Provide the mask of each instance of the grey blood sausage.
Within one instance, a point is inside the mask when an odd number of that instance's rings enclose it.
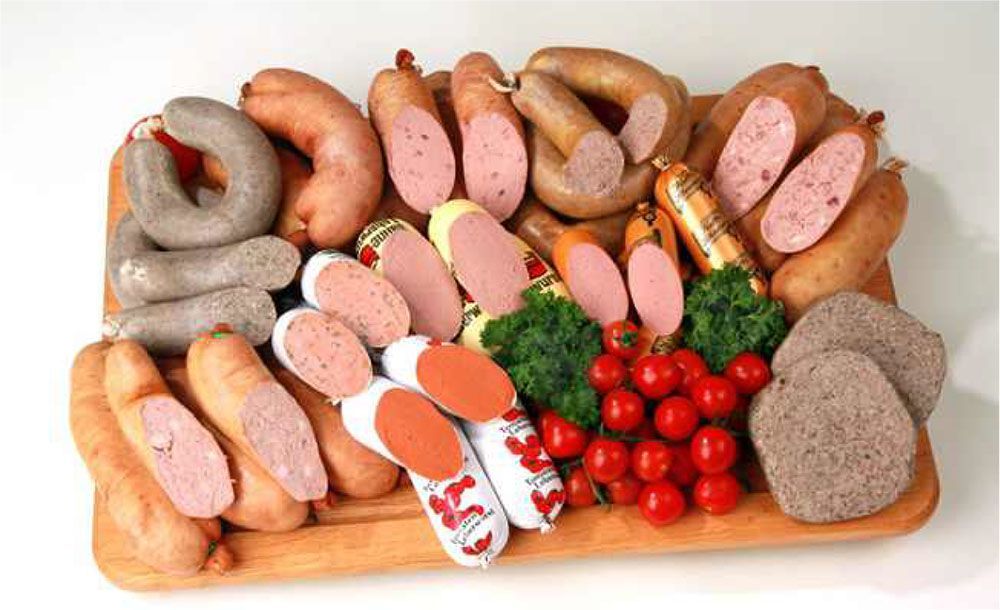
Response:
[[[305,224],[309,239],[318,248],[341,248],[348,245],[373,214],[381,196],[384,173],[378,139],[370,123],[350,100],[330,85],[309,75],[286,69],[268,69],[258,73],[242,89],[241,106],[245,113],[267,133],[286,140],[311,159],[313,171],[294,204],[294,211]]]
[[[241,112],[223,103],[204,98],[187,97],[172,100],[164,108],[163,119],[167,133],[183,143],[218,158],[229,176],[229,183],[220,203],[207,208],[196,205],[186,193],[179,179],[172,155],[167,147],[151,138],[136,139],[126,146],[124,157],[124,177],[133,213],[146,234],[160,246],[172,250],[221,246],[266,233],[275,219],[281,195],[281,177],[276,153],[264,133]]]
[[[396,55],[395,67],[383,70],[376,74],[368,93],[369,116],[381,139],[392,182],[403,200],[414,209],[425,214],[448,199],[455,182],[456,168],[455,155],[442,124],[433,96],[424,81],[411,53],[402,48]]]
[[[629,297],[619,269],[614,260],[602,246],[596,236],[585,229],[571,228],[562,233],[552,248],[552,260],[557,271],[566,284],[573,298],[588,316],[603,327],[627,316],[629,308]]]
[[[323,250],[311,256],[303,269],[301,283],[303,297],[308,304],[335,317],[370,347],[382,347],[407,334],[411,323],[410,313],[405,300],[398,290],[388,281],[349,256],[334,250]]]
[[[328,489],[328,482],[309,421],[296,401],[274,378],[248,341],[239,335],[220,327],[213,331],[204,333],[193,343],[187,354],[187,370],[194,393],[212,424],[271,474],[294,499],[304,501],[324,498]]]
[[[271,339],[272,350],[280,363],[307,384],[335,402],[346,396],[362,392],[372,379],[372,366],[364,346],[355,334],[333,316],[308,307],[298,307],[285,312],[278,318]]]
[[[208,518],[219,516],[235,499],[225,456],[211,433],[202,426],[192,413],[173,396],[148,353],[136,341],[124,340],[113,344],[106,356],[104,385],[109,405],[123,433],[136,453],[160,484],[177,509],[187,517]]]
[[[164,573],[183,576],[197,573],[205,563],[211,547],[217,538],[207,532],[219,528],[218,518],[205,522],[206,527],[179,513],[154,476],[145,466],[127,441],[110,407],[104,390],[105,360],[110,343],[94,343],[81,350],[75,358],[72,369],[69,419],[75,445],[96,486],[98,498],[125,539],[127,548],[142,562]]]
[[[827,82],[818,69],[804,69],[776,81],[750,102],[732,131],[719,157],[712,179],[712,184],[726,214],[732,219],[736,219],[749,211],[777,182],[791,161],[811,138],[823,121],[826,113]]]
[[[501,504],[466,437],[450,418],[442,414],[423,396],[383,377],[376,376],[369,390],[342,401],[342,411],[346,428],[357,441],[406,468],[422,506],[446,554],[458,564],[467,567],[487,567],[503,549],[509,537],[509,526]]]
[[[450,340],[458,334],[462,323],[462,301],[455,280],[433,245],[410,224],[401,219],[387,218],[372,222],[359,234],[355,247],[355,253],[359,262],[387,279],[402,295],[409,309],[413,332],[442,340]]]
[[[525,70],[542,72],[556,78],[577,93],[610,101],[628,111],[628,118],[617,136],[630,164],[638,164],[649,160],[664,149],[682,129],[690,130],[690,121],[684,122],[686,88],[683,92],[676,90],[679,80],[664,76],[659,70],[640,60],[611,50],[591,48],[551,47],[537,50],[526,63]]]
[[[503,74],[499,66],[489,55],[481,52],[466,54],[458,61],[451,75],[451,95],[462,138],[462,165],[468,198],[478,203],[499,220],[503,221],[513,213],[523,197],[527,180],[528,162],[524,130],[520,116],[508,97],[493,87],[490,82],[503,80]]]
[[[456,417],[490,480],[511,523],[519,528],[549,531],[565,500],[565,492],[552,461],[544,451],[537,433],[517,399],[513,384],[505,371],[484,354],[460,346],[414,335],[404,338],[388,346],[382,354],[381,361],[384,372],[393,380],[428,397],[444,410]]]
[[[261,289],[241,287],[222,290],[175,301],[147,305],[106,315],[102,331],[104,337],[111,340],[128,338],[136,340],[154,355],[162,356],[183,354],[199,333],[207,330],[220,323],[228,324],[254,345],[261,345],[269,339],[276,317],[275,306],[269,294]]]

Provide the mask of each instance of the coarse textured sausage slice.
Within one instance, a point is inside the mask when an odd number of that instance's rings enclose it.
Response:
[[[462,323],[462,301],[454,278],[432,244],[410,225],[400,219],[391,218],[372,222],[360,234],[355,247],[355,252],[359,262],[385,277],[402,295],[409,309],[413,332],[442,340],[450,340],[458,334]]]
[[[124,157],[124,176],[133,213],[147,235],[162,247],[172,250],[221,246],[266,233],[274,221],[281,195],[281,177],[276,153],[267,138],[254,123],[239,111],[223,103],[204,98],[187,97],[171,100],[164,109],[163,117],[167,132],[181,142],[219,158],[231,179],[220,204],[209,208],[196,206],[184,190],[178,176],[173,157],[168,148],[153,139],[136,139],[126,146]]]
[[[625,163],[624,154],[617,140],[591,113],[570,89],[551,76],[540,72],[525,71],[518,74],[511,90],[511,100],[518,112],[534,125],[565,159],[558,167],[558,175],[572,191],[597,197],[610,195],[621,179]]]
[[[420,392],[430,398],[448,413],[465,420],[482,423],[493,420],[507,412],[514,404],[516,393],[512,382],[504,370],[485,354],[457,345],[438,341],[425,336],[413,335],[399,340],[386,347],[381,358],[381,365],[385,374],[395,382]]]
[[[511,524],[522,529],[538,529],[543,534],[552,530],[566,499],[564,487],[551,459],[544,450],[540,438],[523,407],[518,402],[500,417],[484,424],[464,421],[460,424],[493,486]]]
[[[588,316],[603,326],[626,317],[629,309],[629,300],[624,281],[614,259],[601,246],[596,237],[585,229],[573,228],[564,232],[556,241],[552,250],[552,257],[555,268],[566,284],[573,298]]]
[[[328,482],[308,420],[294,399],[274,378],[246,339],[225,329],[202,334],[192,345],[187,354],[187,369],[194,393],[212,424],[266,469],[294,499],[304,501],[322,498],[327,494]]]
[[[310,421],[318,443],[321,457],[326,469],[331,488],[338,493],[354,498],[366,499],[382,496],[396,488],[399,477],[399,467],[361,444],[350,435],[344,425],[340,406],[307,385],[291,372],[279,366],[273,369],[275,377],[293,396],[300,405]]]
[[[463,454],[458,430],[452,422],[438,411],[431,402],[419,394],[380,376],[375,376],[367,391],[344,399],[341,405],[344,426],[355,440],[384,457],[414,473],[433,480],[444,480],[455,476],[462,470]]]
[[[171,302],[153,304],[118,312],[105,317],[102,333],[106,339],[134,339],[155,355],[182,355],[197,335],[221,323],[230,325],[254,345],[261,345],[269,339],[276,317],[275,306],[269,294],[258,288],[236,287]]]
[[[368,97],[369,116],[382,141],[390,175],[395,186],[404,201],[416,210],[426,214],[434,207],[446,201],[454,186],[456,172],[455,155],[442,124],[433,96],[421,77],[419,68],[413,64],[414,57],[409,51],[402,49],[396,53],[395,68],[382,70],[375,77],[370,87]]]
[[[732,219],[738,218],[750,210],[778,181],[788,164],[811,138],[825,117],[827,82],[818,70],[806,69],[775,82],[761,95],[753,99],[734,128],[721,153],[713,175],[712,184],[727,215]]]
[[[373,347],[382,347],[407,334],[411,323],[410,313],[404,298],[392,284],[345,254],[332,250],[323,250],[310,257],[303,270],[301,284],[303,298],[312,306],[335,317],[354,333],[367,345]]]
[[[279,362],[305,382],[335,402],[346,396],[362,392],[372,379],[372,365],[364,346],[355,334],[333,316],[308,307],[298,307],[282,314],[276,323],[271,339],[272,349]]]
[[[616,252],[622,249],[624,230],[632,212],[628,209],[605,217],[566,224],[545,206],[532,196],[527,196],[515,213],[506,224],[510,231],[523,240],[544,259],[551,262],[553,246],[558,237],[571,227],[587,230],[595,236],[603,248],[609,252]]]
[[[684,296],[682,282],[676,264],[667,252],[655,243],[646,242],[634,248],[628,258],[627,269],[627,277],[629,292],[642,323],[658,335],[668,335],[676,331],[680,325],[684,304]]]
[[[719,156],[737,123],[752,100],[762,94],[769,85],[789,75],[799,72],[802,68],[790,63],[777,63],[760,69],[743,79],[726,92],[711,108],[702,120],[694,120],[697,126],[692,135],[690,145],[684,157],[684,163],[694,170],[700,172],[708,181],[712,178]]]
[[[95,483],[98,494],[117,528],[127,539],[129,547],[140,561],[162,572],[177,575],[189,575],[198,572],[206,560],[212,542],[202,527],[180,513],[126,440],[109,405],[104,391],[105,361],[110,344],[94,343],[81,350],[73,361],[69,417],[74,442]]]
[[[304,522],[309,514],[309,504],[293,499],[266,470],[231,440],[211,424],[205,414],[205,410],[195,396],[182,358],[170,358],[160,362],[160,369],[167,384],[175,394],[202,422],[213,434],[227,456],[236,499],[222,514],[222,518],[228,522],[243,528],[260,531],[277,532],[294,530]]]
[[[257,73],[249,83],[243,86],[240,104],[245,113],[268,133],[288,141],[312,160],[313,172],[302,192],[295,199],[295,212],[306,224],[309,240],[319,248],[346,246],[368,221],[380,199],[384,173],[378,139],[369,123],[351,101],[330,85],[309,75],[286,69],[268,69]]]
[[[528,165],[524,131],[520,116],[508,97],[491,86],[490,80],[499,81],[503,79],[503,74],[498,64],[487,53],[475,52],[463,56],[456,65],[451,78],[452,98],[462,136],[462,165],[468,198],[477,202],[499,220],[504,220],[512,214],[521,200],[526,186]]]
[[[690,124],[684,125],[682,119],[684,103],[681,92],[677,91],[674,81],[668,79],[656,68],[638,59],[612,50],[592,48],[552,47],[538,50],[528,60],[525,69],[543,72],[556,78],[577,93],[608,100],[627,110],[628,118],[618,134],[618,138],[627,156],[628,162],[634,164],[648,161],[669,143],[681,129],[690,129]]]
[[[802,251],[818,241],[829,229],[851,200],[875,170],[878,153],[877,138],[884,115],[879,111],[866,117],[863,121],[842,128],[824,140],[802,161],[793,169],[777,188],[761,221],[761,231],[766,242],[777,251],[789,253]]]
[[[874,174],[846,208],[825,236],[810,248],[788,258],[772,277],[771,297],[784,302],[787,319],[795,321],[814,303],[837,292],[848,290],[860,290],[883,261],[888,251],[900,233],[907,214],[908,197],[899,172],[905,164],[892,160]]]

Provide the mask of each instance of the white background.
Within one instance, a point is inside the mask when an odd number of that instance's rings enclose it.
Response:
[[[61,601],[104,606],[303,607],[557,607],[645,605],[706,608],[742,605],[960,607],[995,606],[998,602],[998,358],[997,5],[915,4],[811,5],[624,5],[573,3],[557,5],[385,5],[210,7],[202,3],[165,6],[2,6],[2,122],[3,306],[8,349],[0,357],[3,376],[0,434],[3,526],[0,542],[4,602]],[[904,178],[911,194],[911,217],[892,258],[901,303],[946,337],[952,371],[930,426],[943,489],[939,511],[922,531],[901,539],[796,548],[646,557],[615,557],[492,569],[487,574],[454,570],[139,596],[118,591],[99,575],[90,556],[91,484],[74,450],[67,425],[68,373],[75,350],[99,337],[107,167],[111,154],[135,119],[157,111],[173,96],[197,94],[234,102],[241,83],[264,66],[289,66],[321,76],[361,101],[374,71],[389,64],[397,47],[411,47],[426,70],[449,68],[466,50],[488,49],[508,68],[517,68],[536,47],[555,44],[605,46],[632,53],[684,78],[693,92],[721,91],[762,64],[783,60],[821,65],[834,90],[856,104],[887,111],[889,148],[914,164]]]

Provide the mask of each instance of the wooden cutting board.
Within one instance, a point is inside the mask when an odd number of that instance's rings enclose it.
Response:
[[[187,578],[162,575],[133,558],[124,537],[119,533],[99,498],[95,495],[93,530],[93,553],[99,569],[113,584],[128,590],[160,590],[282,580],[339,576],[369,572],[440,568],[460,570],[443,552],[411,486],[405,484],[389,495],[373,500],[344,499],[296,531],[283,533],[228,531],[225,537],[237,560],[234,569],[224,577],[205,571]],[[786,545],[876,538],[910,533],[926,523],[938,505],[939,483],[927,430],[921,430],[918,441],[915,477],[910,487],[895,504],[874,515],[842,523],[822,525],[800,523],[783,515],[770,495],[755,463],[749,466],[750,491],[731,514],[711,517],[692,507],[676,524],[655,529],[642,518],[635,506],[568,508],[559,517],[556,530],[548,535],[512,529],[509,544],[490,570],[503,570],[504,565],[611,554],[653,554],[716,549]],[[895,303],[895,295],[888,266],[883,265],[865,288],[870,295]],[[106,283],[105,310],[117,310],[117,304]],[[123,210],[108,209],[108,234]],[[694,102],[707,109],[715,96],[698,96]]]

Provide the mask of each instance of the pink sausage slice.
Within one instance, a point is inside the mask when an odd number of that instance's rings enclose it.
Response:
[[[523,138],[519,130],[500,114],[490,113],[473,117],[468,124],[462,125],[464,180],[469,199],[478,203],[499,220],[504,220],[513,214],[523,197],[527,180],[528,162]]]
[[[652,330],[656,335],[668,335],[676,331],[680,325],[683,313],[684,298],[682,282],[674,262],[663,249],[652,243],[645,243],[637,247],[630,255],[627,266],[628,284],[633,303],[643,324]]]
[[[761,222],[761,231],[766,242],[777,251],[791,253],[803,250],[814,244],[827,232],[846,206],[862,177],[866,148],[863,139],[856,133],[844,132],[829,137],[792,170],[776,191],[769,204]]]
[[[487,314],[496,317],[515,311],[524,305],[521,292],[530,286],[530,280],[527,269],[511,235],[488,213],[466,213],[457,218],[448,230],[455,273],[463,287]]]
[[[273,336],[282,342],[275,352],[287,357],[289,368],[305,382],[324,395],[336,401],[343,397],[359,393],[367,387],[372,377],[372,366],[366,350],[358,338],[346,326],[330,315],[315,310],[299,309],[287,313],[291,318],[286,327],[280,319]]]
[[[393,122],[386,154],[390,174],[397,191],[409,206],[426,215],[431,209],[447,200],[453,188],[455,180],[455,165],[454,154],[446,133],[437,120],[427,111],[412,105],[401,110]]]
[[[767,96],[759,96],[752,101],[733,130],[720,156],[713,178],[713,187],[730,219],[734,220],[744,215],[768,192],[778,179],[791,156],[796,140],[796,123],[792,111],[783,100]]]
[[[564,279],[574,299],[588,316],[603,326],[615,321],[624,319],[628,313],[629,301],[625,285],[618,267],[604,249],[596,245],[588,243],[580,243],[572,246],[567,257],[567,275]]]
[[[399,230],[389,235],[382,249],[382,271],[386,279],[400,291],[410,311],[413,332],[442,340],[450,340],[460,331],[462,319],[462,303],[456,283],[437,251],[424,237],[413,231]]]

